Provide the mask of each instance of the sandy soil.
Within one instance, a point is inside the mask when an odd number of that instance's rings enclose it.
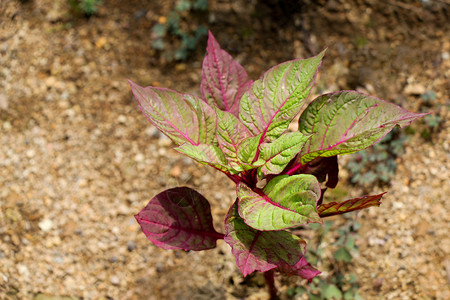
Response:
[[[171,142],[150,125],[139,111],[126,82],[127,77],[143,85],[156,85],[198,94],[205,40],[188,62],[168,64],[151,46],[151,27],[172,8],[164,1],[105,1],[98,14],[89,19],[71,14],[66,1],[41,0],[25,1],[0,0],[0,299],[62,299],[51,296],[65,296],[69,299],[268,299],[263,279],[259,274],[243,279],[236,267],[228,246],[220,240],[217,249],[201,252],[166,251],[153,246],[141,232],[133,217],[155,194],[167,188],[182,185],[193,187],[211,201],[216,230],[223,231],[222,219],[235,196],[232,182],[208,168],[197,164],[171,150]],[[447,1],[399,1],[341,0],[303,1],[292,7],[272,1],[211,1],[208,16],[209,26],[222,46],[241,62],[254,79],[269,67],[289,59],[309,56],[329,46],[314,93],[344,89],[357,89],[396,103],[414,112],[429,111],[443,119],[428,141],[419,135],[427,123],[417,121],[404,155],[398,158],[397,176],[388,188],[372,187],[371,193],[389,190],[380,208],[372,208],[354,216],[362,225],[357,242],[359,254],[347,270],[358,275],[363,299],[450,299],[450,267],[449,210],[450,140],[449,124],[450,58],[450,6]],[[287,288],[307,284],[303,280],[278,276],[277,283],[285,300]],[[363,191],[342,181],[339,187],[351,196],[360,196]],[[419,96],[432,90],[437,96],[430,104]],[[327,269],[322,269],[324,278],[330,274]]]

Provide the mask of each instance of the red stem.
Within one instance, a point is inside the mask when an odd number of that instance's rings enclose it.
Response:
[[[263,273],[266,283],[268,287],[270,296],[270,300],[277,300],[279,299],[277,295],[278,290],[277,289],[275,285],[274,274],[274,270],[270,270]]]
[[[286,173],[287,175],[291,175],[295,173],[296,171],[302,167],[302,164],[301,163],[297,163],[299,164],[295,165],[289,169]]]
[[[221,233],[217,232],[212,235],[213,236],[218,239],[224,239],[225,235]]]
[[[227,175],[227,177],[229,177],[233,182],[237,184],[243,180],[237,175],[230,174],[226,172],[222,171],[223,173]]]

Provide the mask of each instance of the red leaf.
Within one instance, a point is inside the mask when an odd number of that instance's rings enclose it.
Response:
[[[341,214],[374,206],[379,206],[381,203],[381,198],[385,193],[375,195],[368,195],[357,198],[351,199],[340,203],[334,202],[318,205],[318,211],[321,218],[325,217]]]
[[[321,272],[316,269],[309,264],[306,260],[304,256],[296,263],[297,264],[291,266],[286,264],[284,264],[278,267],[277,270],[282,273],[290,275],[296,275],[302,277],[302,278],[310,280],[321,273]]]
[[[331,188],[335,188],[338,182],[338,172],[339,174],[338,158],[336,155],[331,157],[320,157],[312,161],[306,165],[307,169],[302,173],[307,174],[311,174],[317,177],[319,182],[324,182],[327,176],[326,187]]]
[[[214,248],[216,244],[217,239],[223,238],[223,235],[215,231],[212,222],[212,218],[208,201],[199,193],[187,187],[179,187],[164,191],[154,197],[135,217],[147,238],[157,246],[166,249],[178,249],[199,251]]]
[[[211,105],[217,105],[222,110],[229,112],[238,117],[240,99],[252,82],[249,78],[244,68],[225,51],[220,46],[210,31],[207,47],[207,54],[204,59],[202,69],[201,91],[203,99]]]

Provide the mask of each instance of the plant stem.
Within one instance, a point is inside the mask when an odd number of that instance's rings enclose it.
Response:
[[[237,175],[233,175],[218,169],[218,170],[222,172],[228,177],[235,183],[237,184],[243,180]]]
[[[297,164],[292,166],[286,173],[288,175],[292,175],[297,171],[303,166],[301,163],[299,163]]]
[[[213,233],[211,233],[211,237],[212,236],[218,239],[224,239],[225,235],[221,233],[217,232]]]
[[[265,280],[269,290],[270,298],[272,300],[277,300],[279,299],[277,295],[277,289],[275,285],[274,276],[274,271],[272,270],[270,270],[263,273]]]

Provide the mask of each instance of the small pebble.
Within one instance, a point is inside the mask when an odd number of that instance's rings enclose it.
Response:
[[[107,39],[104,37],[100,37],[95,43],[96,47],[99,48],[103,48],[107,43]]]
[[[182,182],[187,182],[191,179],[192,175],[190,173],[186,172],[182,172],[180,176],[179,177]]]
[[[160,273],[164,272],[165,268],[163,263],[161,262],[157,262],[156,265],[156,270],[159,274]]]
[[[127,120],[126,116],[122,115],[119,115],[117,121],[118,119],[118,122],[123,124],[127,122]]]
[[[139,162],[143,162],[145,158],[145,156],[141,153],[139,153],[135,155],[134,160],[139,163]]]
[[[416,83],[412,83],[414,84],[409,84],[405,87],[404,92],[405,94],[410,95],[420,95],[425,93],[426,92],[426,88],[422,84]]]
[[[114,285],[118,285],[120,284],[120,280],[119,277],[118,277],[114,275],[110,277],[110,282]]]
[[[176,178],[179,178],[182,172],[180,167],[177,165],[175,166],[169,171],[169,175]]]
[[[11,123],[7,121],[3,123],[3,128],[6,130],[4,131],[9,131],[12,127]]]
[[[29,270],[27,266],[23,264],[19,264],[17,267],[17,269],[20,275],[24,276],[26,277],[30,275],[30,274]]]
[[[52,220],[46,218],[37,224],[42,231],[47,232],[51,230],[53,226],[53,224]]]
[[[136,249],[137,246],[135,242],[133,241],[128,241],[127,244],[127,248],[129,252],[131,252]]]

